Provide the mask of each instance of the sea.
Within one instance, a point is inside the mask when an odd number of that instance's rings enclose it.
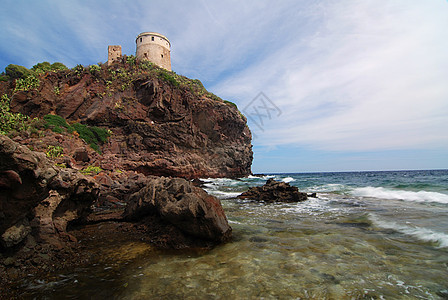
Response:
[[[122,245],[113,251],[104,254],[104,262],[93,266],[76,268],[54,276],[52,280],[46,281],[29,279],[23,285],[24,295],[38,299],[84,299],[88,298],[139,299],[448,299],[448,170],[412,171],[350,172],[277,174],[268,174],[237,179],[204,179],[206,191],[220,199],[233,230],[233,240],[208,251],[169,252],[148,249],[142,244]],[[317,193],[317,197],[298,203],[261,203],[249,200],[240,200],[235,197],[252,187],[262,185],[270,178],[288,183],[307,193]]]

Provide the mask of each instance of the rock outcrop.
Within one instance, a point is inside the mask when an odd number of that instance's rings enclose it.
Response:
[[[251,133],[246,123],[246,119],[235,106],[207,92],[198,80],[193,80],[153,67],[145,69],[125,62],[94,72],[87,69],[75,71],[48,72],[40,76],[39,88],[28,91],[8,92],[11,96],[11,110],[35,117],[41,117],[47,114],[56,114],[71,122],[76,122],[109,129],[112,133],[107,142],[101,148],[102,155],[92,157],[80,148],[72,155],[77,162],[98,165],[104,170],[132,170],[147,175],[182,177],[188,179],[214,177],[241,177],[249,175],[252,161]]]
[[[185,235],[193,237],[197,239],[218,243],[228,240],[230,238],[232,230],[228,223],[223,209],[219,200],[208,194],[200,188],[196,187],[190,182],[184,179],[176,178],[155,177],[151,179],[146,183],[146,187],[131,196],[123,216],[126,220],[135,221],[141,221],[147,218],[158,218],[173,225],[179,231]]]
[[[0,134],[0,248],[7,249],[25,243],[28,237],[39,242],[60,247],[71,237],[67,234],[67,227],[69,223],[79,221],[86,217],[99,192],[97,184],[74,169],[60,169],[54,166],[54,162],[48,159],[44,153],[31,151],[26,146],[22,146],[5,136]]]
[[[244,117],[232,103],[223,100],[206,91],[199,81],[189,79],[148,64],[140,66],[123,58],[122,62],[106,67],[86,68],[79,66],[72,70],[36,74],[38,85],[24,90],[17,89],[15,81],[0,82],[0,95],[5,95],[11,111],[38,118],[31,127],[8,132],[11,139],[0,134],[0,274],[0,294],[3,281],[10,283],[28,272],[46,271],[87,262],[99,253],[95,247],[115,245],[104,236],[111,236],[110,229],[115,228],[114,241],[143,241],[162,248],[179,249],[198,247],[210,247],[230,239],[232,231],[219,200],[185,180],[209,177],[241,177],[251,174],[252,153],[251,134]],[[89,240],[94,247],[87,250],[85,240]],[[85,134],[90,134],[94,142],[89,142]],[[48,118],[59,122],[56,126]]]
[[[269,203],[272,202],[299,202],[307,200],[307,194],[299,192],[298,188],[290,185],[289,183],[275,181],[275,180],[271,178],[267,180],[265,185],[258,187],[252,187],[247,191],[238,196],[238,198],[243,199],[248,199],[260,201]]]

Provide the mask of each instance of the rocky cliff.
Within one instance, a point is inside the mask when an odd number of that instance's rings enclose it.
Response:
[[[0,82],[0,273],[7,274],[0,278],[0,295],[5,282],[9,284],[29,272],[50,270],[72,264],[89,263],[98,255],[98,248],[106,246],[115,247],[115,242],[144,241],[161,248],[173,248],[177,249],[210,247],[230,239],[232,231],[219,200],[194,185],[188,179],[210,177],[241,177],[249,174],[252,160],[251,134],[244,117],[234,104],[219,98],[205,90],[201,83],[159,68],[148,62],[139,64],[132,58],[124,57],[122,61],[109,66],[78,66],[71,70],[48,71],[14,80]]]
[[[252,158],[251,134],[244,117],[232,103],[222,100],[205,90],[199,80],[191,80],[147,63],[141,64],[125,58],[122,62],[109,66],[84,68],[80,66],[72,70],[45,73],[40,75],[38,86],[32,89],[13,92],[13,86],[3,85],[2,94],[6,93],[11,97],[10,110],[34,117],[42,117],[48,114],[58,115],[67,120],[69,124],[75,122],[109,129],[111,134],[106,143],[100,145],[101,156],[91,153],[85,160],[91,165],[96,165],[107,171],[120,170],[132,170],[145,175],[172,176],[190,179],[201,177],[241,177],[250,174]],[[72,136],[63,134],[58,138],[69,148],[77,148],[67,142]],[[71,149],[69,155],[73,157],[75,149]],[[37,142],[28,139],[29,144]]]

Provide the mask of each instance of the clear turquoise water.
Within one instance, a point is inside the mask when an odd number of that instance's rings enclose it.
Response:
[[[280,174],[236,180],[226,179],[209,179],[206,187],[207,191],[221,199],[234,233],[233,241],[205,253],[165,253],[157,251],[145,251],[145,246],[138,244],[126,245],[104,254],[104,263],[55,275],[54,280],[39,282],[28,280],[23,286],[27,296],[45,299],[60,298],[82,299],[86,297],[128,299],[374,299],[440,299],[448,296],[448,170],[428,171]],[[306,192],[317,192],[318,197],[296,204],[266,204],[239,200],[234,197],[252,186],[261,185],[270,177],[288,182]]]

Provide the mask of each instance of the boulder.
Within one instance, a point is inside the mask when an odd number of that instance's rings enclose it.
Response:
[[[145,187],[131,196],[128,204],[124,213],[124,219],[134,221],[156,216],[171,224],[184,234],[196,238],[217,243],[225,241],[230,238],[232,229],[229,225],[223,209],[219,200],[208,194],[200,188],[196,187],[190,182],[184,179],[178,178],[154,177],[148,181]]]
[[[298,188],[290,185],[289,183],[275,181],[275,180],[271,178],[267,180],[266,184],[260,187],[252,187],[247,191],[238,196],[238,198],[243,199],[248,199],[260,201],[265,202],[299,202],[307,200],[307,194],[299,192]]]
[[[46,157],[44,153],[31,151],[26,146],[22,146],[5,136],[0,134],[0,248],[7,249],[20,244],[31,234],[38,241],[55,245],[61,248],[67,235],[66,231],[68,223],[84,219],[90,211],[90,207],[97,197],[98,193],[97,183],[73,169],[60,169],[54,166],[53,162]]]
[[[85,148],[86,147],[84,147],[76,149],[73,155],[74,160],[78,162],[89,162],[90,160],[88,152]]]

